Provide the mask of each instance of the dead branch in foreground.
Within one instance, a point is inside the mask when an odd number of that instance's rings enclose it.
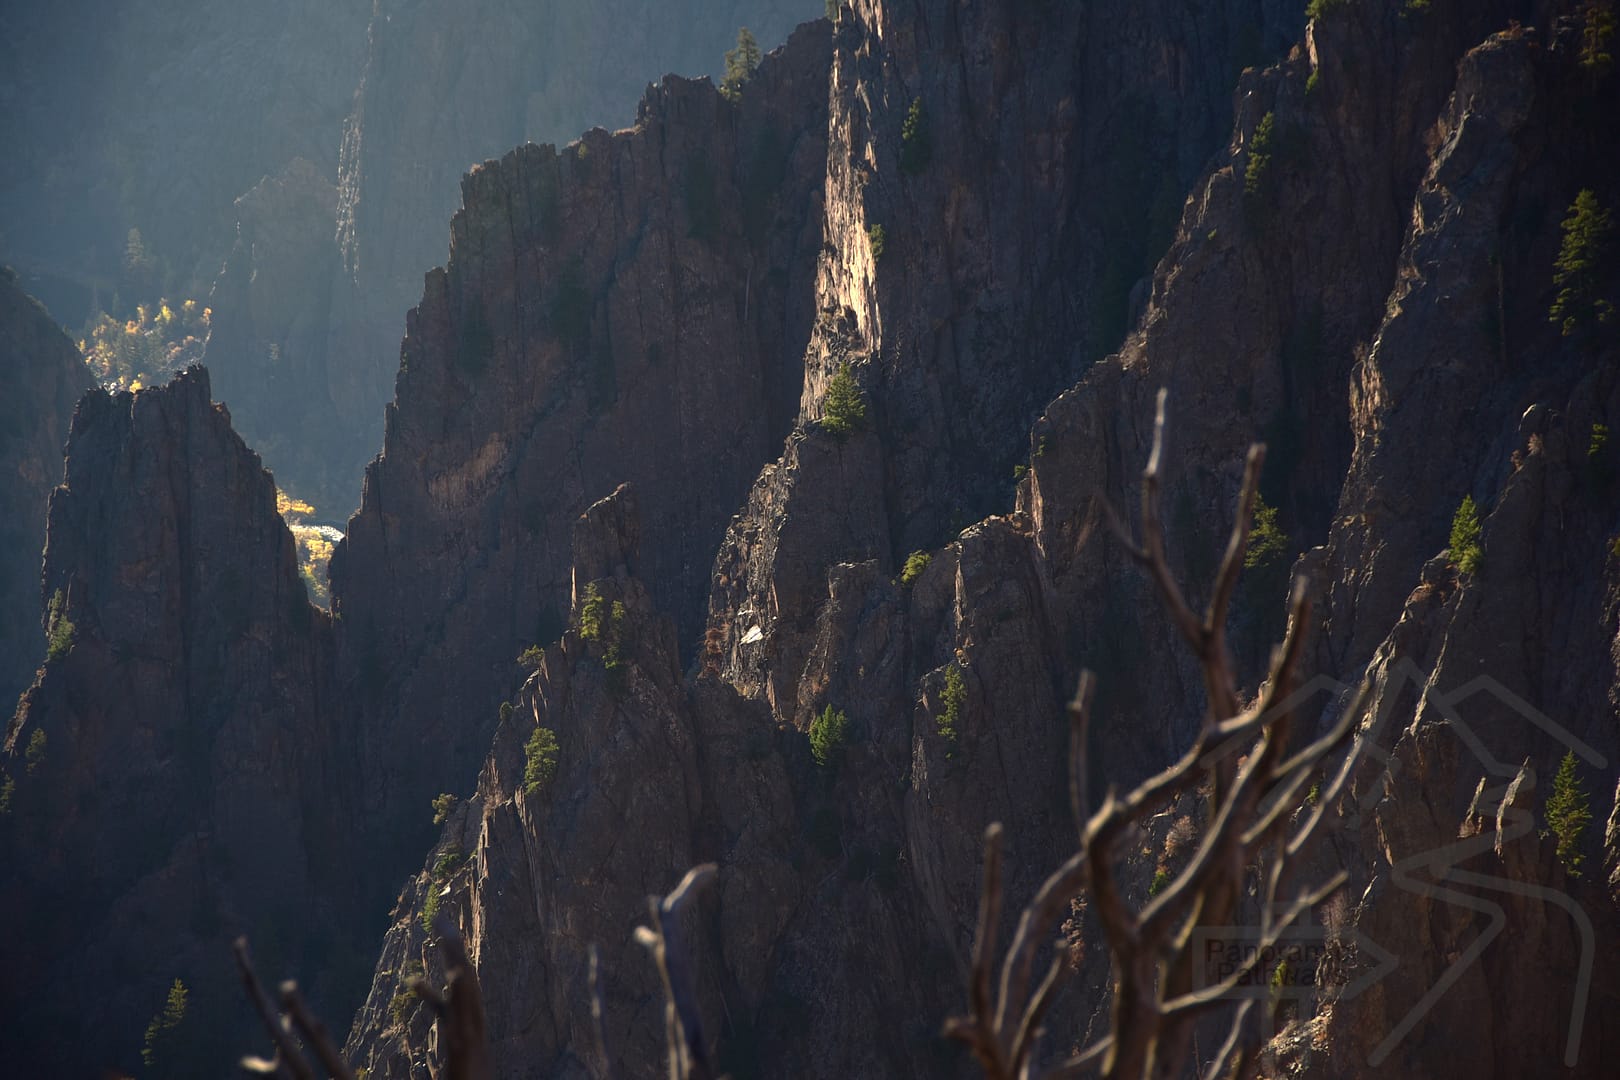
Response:
[[[1243,709],[1224,636],[1227,611],[1243,562],[1265,448],[1257,443],[1248,453],[1237,513],[1207,609],[1201,617],[1188,606],[1166,560],[1158,493],[1164,444],[1166,393],[1159,391],[1152,449],[1143,477],[1140,545],[1104,504],[1132,559],[1148,573],[1163,604],[1202,668],[1208,706],[1199,735],[1180,760],[1122,797],[1111,787],[1099,808],[1084,822],[1086,736],[1095,677],[1084,671],[1069,711],[1071,805],[1081,832],[1078,851],[1048,877],[1021,914],[995,983],[993,969],[1003,897],[1000,873],[1002,827],[993,823],[986,831],[983,887],[968,990],[968,1014],[948,1022],[946,1033],[968,1044],[989,1080],[1023,1080],[1036,1074],[1035,1049],[1065,967],[1061,950],[1037,983],[1032,972],[1039,947],[1075,896],[1088,893],[1108,942],[1112,968],[1111,1033],[1038,1076],[1170,1079],[1184,1073],[1196,1021],[1219,1008],[1234,1009],[1228,1035],[1204,1076],[1251,1077],[1258,1063],[1258,1010],[1254,998],[1235,1002],[1233,992],[1268,975],[1257,968],[1299,916],[1331,895],[1346,879],[1344,872],[1291,893],[1294,859],[1309,842],[1349,777],[1353,751],[1296,829],[1289,833],[1290,818],[1326,760],[1351,735],[1365,694],[1365,686],[1329,733],[1288,757],[1293,714],[1292,693],[1310,606],[1303,578],[1293,582],[1285,641],[1274,650],[1268,675],[1256,701]],[[1183,870],[1139,910],[1132,910],[1121,894],[1113,871],[1117,842],[1135,825],[1198,785],[1208,792],[1202,844]],[[1205,979],[1196,931],[1231,926],[1252,864],[1265,867],[1260,921],[1251,958],[1218,982]]]
[[[674,891],[664,898],[648,897],[651,926],[637,927],[636,940],[651,952],[661,976],[666,1002],[665,1011],[669,1080],[708,1080],[713,1074],[706,1056],[706,1046],[681,924],[681,915],[697,890],[713,881],[718,875],[717,865],[710,863],[691,868]]]
[[[669,1080],[710,1080],[713,1075],[709,1062],[680,918],[700,888],[712,882],[719,872],[713,863],[693,868],[667,897],[648,897],[651,926],[637,927],[635,939],[649,949],[661,977],[665,998],[666,1037]],[[494,1073],[489,1054],[481,989],[460,933],[443,913],[432,924],[445,960],[446,986],[442,993],[420,976],[411,979],[407,987],[432,1008],[439,1026],[439,1051],[445,1080],[492,1080]],[[316,1080],[317,1074],[306,1055],[307,1047],[331,1080],[356,1080],[325,1026],[311,1013],[293,981],[281,984],[281,1011],[273,1005],[256,973],[245,936],[236,940],[234,950],[243,985],[276,1049],[271,1058],[244,1057],[239,1064],[249,1073],[291,1080]],[[613,1070],[605,1039],[597,950],[593,944],[589,953],[589,984],[596,1073],[601,1080],[612,1080]]]
[[[446,967],[446,989],[441,993],[419,976],[410,980],[407,987],[432,1008],[439,1024],[439,1044],[446,1080],[491,1080],[493,1074],[487,1048],[484,1011],[479,984],[459,932],[442,914],[433,922]],[[244,986],[276,1048],[272,1058],[245,1057],[240,1064],[249,1073],[299,1080],[314,1080],[316,1075],[300,1046],[300,1041],[313,1052],[323,1072],[334,1080],[354,1080],[354,1074],[323,1024],[309,1010],[293,981],[281,984],[281,1013],[276,1013],[252,965],[246,938],[238,938],[235,944],[236,959]]]

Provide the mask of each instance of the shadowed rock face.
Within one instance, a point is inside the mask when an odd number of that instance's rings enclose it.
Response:
[[[666,71],[689,76],[719,71],[739,26],[748,25],[764,49],[785,41],[796,24],[820,13],[811,0],[686,0],[657,4],[626,0],[580,5],[569,0],[452,2],[388,1],[375,6],[365,66],[343,134],[335,234],[343,269],[334,281],[329,349],[340,408],[353,401],[366,441],[341,453],[342,468],[355,477],[379,445],[378,408],[389,399],[400,361],[401,314],[422,296],[424,273],[446,261],[446,223],[463,203],[462,175],[475,164],[524,143],[561,146],[592,125],[615,129],[633,121],[638,97]],[[332,513],[345,514],[355,505],[352,478],[347,489],[321,491]]]
[[[690,642],[724,523],[791,424],[800,346],[808,331],[824,157],[827,26],[814,23],[767,59],[737,103],[726,101],[709,82],[669,78],[646,98],[635,127],[611,136],[597,129],[569,150],[526,146],[469,174],[447,268],[429,274],[421,304],[411,312],[382,455],[368,471],[364,501],[331,568],[343,648],[353,661],[355,698],[377,743],[366,796],[390,807],[421,807],[451,777],[471,782],[522,649],[554,640],[565,622],[571,586],[568,528],[581,509],[628,479],[639,486],[644,527],[640,574]],[[441,751],[430,760],[391,734],[401,723]]]
[[[48,496],[61,478],[61,456],[74,404],[90,382],[90,375],[77,349],[42,307],[22,292],[11,272],[0,269],[0,367],[8,387],[0,404],[0,702],[11,704],[27,685],[46,649],[40,627],[39,578]]]
[[[417,964],[438,975],[422,926],[429,907],[456,919],[478,964],[499,1071],[577,1077],[594,1065],[584,977],[588,944],[602,946],[609,1055],[625,1076],[655,1068],[662,1025],[654,970],[628,937],[645,903],[700,860],[721,871],[691,930],[714,1056],[736,1075],[951,1075],[968,1067],[937,1031],[962,1002],[959,959],[970,947],[983,826],[1005,822],[1014,905],[1071,849],[1062,703],[1081,664],[1100,673],[1092,790],[1154,771],[1186,744],[1203,711],[1196,671],[1096,509],[1095,495],[1133,508],[1159,386],[1171,391],[1164,500],[1173,565],[1202,601],[1254,434],[1272,442],[1263,489],[1288,535],[1288,555],[1244,574],[1231,641],[1250,683],[1277,626],[1288,563],[1313,574],[1315,675],[1373,682],[1378,756],[1358,766],[1317,867],[1349,867],[1353,887],[1321,920],[1397,953],[1403,974],[1360,997],[1333,998],[1276,1041],[1280,1070],[1347,1079],[1387,1074],[1368,1060],[1494,917],[1407,887],[1424,853],[1469,840],[1460,869],[1494,880],[1505,930],[1384,1068],[1418,1077],[1536,1075],[1562,1056],[1570,971],[1585,946],[1553,889],[1588,913],[1599,958],[1616,945],[1620,812],[1610,800],[1620,753],[1613,444],[1594,445],[1595,425],[1620,422],[1613,335],[1565,339],[1545,320],[1560,217],[1582,185],[1620,206],[1612,124],[1581,67],[1570,4],[1538,7],[1539,30],[1507,29],[1524,5],[1367,2],[1325,16],[1276,66],[1235,76],[1239,23],[1273,4],[1079,6],[860,4],[793,37],[731,104],[705,83],[670,78],[647,96],[634,129],[513,152],[469,175],[446,269],[430,274],[408,326],[385,443],[334,569],[335,622],[290,605],[243,639],[283,645],[249,666],[198,643],[233,639],[221,583],[228,570],[295,584],[283,532],[235,533],[274,497],[260,472],[231,509],[233,443],[197,381],[81,409],[83,457],[57,501],[45,587],[61,587],[82,643],[46,668],[10,738],[15,775],[32,729],[49,731],[46,763],[17,783],[17,815],[46,813],[52,851],[108,858],[119,876],[88,896],[164,883],[91,837],[104,744],[143,771],[150,756],[96,733],[130,701],[207,730],[228,686],[276,717],[242,720],[244,742],[292,727],[260,754],[281,786],[252,796],[287,820],[345,823],[301,849],[252,836],[285,879],[335,911],[327,926],[364,925],[427,841],[428,798],[445,790],[464,796],[397,902],[347,1050],[377,1080],[436,1059],[429,1016],[399,991]],[[1166,153],[1192,185],[1120,350],[1080,370],[1108,322],[1109,243],[1153,230],[1109,224],[1107,192],[1139,190]],[[1577,880],[1537,830],[1565,739],[1497,698],[1466,714],[1488,760],[1444,724],[1446,695],[1485,673],[1580,741],[1594,816]],[[1106,949],[1084,918],[1062,930],[1080,963],[1044,1044],[1054,1058],[1105,1022]],[[1125,896],[1142,903],[1188,804],[1166,812],[1120,853]],[[1165,119],[1140,159],[1108,154],[1121,104],[1110,40],[1125,81]],[[840,439],[819,424],[829,375],[847,360],[866,391],[868,425]],[[1483,507],[1482,568],[1462,575],[1441,555],[1452,510],[1466,493]],[[161,782],[116,794],[138,810],[119,826],[167,837],[174,795]],[[283,963],[320,974],[336,964],[299,918],[243,908],[305,947]],[[90,877],[72,856],[31,861],[25,891]],[[817,763],[805,733],[829,708],[847,719],[846,741]],[[913,99],[933,126],[931,155],[900,164]],[[979,518],[1012,458],[1027,455],[1010,512]],[[1577,1076],[1605,1076],[1610,1038],[1589,1022]],[[104,519],[135,537],[133,565],[94,540]],[[167,664],[116,687],[102,673],[145,661],[147,640]],[[1224,121],[1222,71],[1238,83],[1229,143],[1210,149]],[[153,536],[193,545],[198,569],[162,560]],[[1336,953],[1328,988],[1354,980],[1367,958]],[[143,648],[102,646],[111,626],[140,626]],[[528,749],[540,727],[556,737],[554,770]],[[1334,713],[1324,694],[1295,725],[1305,735]],[[908,583],[894,573],[912,547],[933,557]],[[199,783],[238,775],[216,754]],[[73,770],[60,787],[30,784],[54,766]],[[123,924],[101,919],[92,940],[118,942]],[[544,646],[532,672],[512,663],[527,644]],[[1601,967],[1591,1001],[1615,990]]]
[[[243,1034],[227,957],[232,936],[253,929],[281,964],[308,962],[316,925],[338,931],[350,909],[339,849],[350,839],[330,824],[351,819],[337,768],[344,741],[327,727],[332,645],[328,618],[309,604],[294,562],[293,542],[276,511],[275,485],[210,398],[207,373],[194,368],[160,389],[114,395],[90,391],[74,413],[65,478],[52,495],[44,578],[46,594],[61,594],[58,618],[72,622],[71,647],[45,664],[7,732],[5,772],[15,786],[3,839],[8,878],[0,896],[4,919],[22,932],[6,935],[1,963],[30,977],[6,982],[6,1059],[26,1072],[87,1075],[114,1062],[133,1070],[143,1028],[177,977],[192,989],[192,1037],[169,1067],[183,1073],[224,1057]]]

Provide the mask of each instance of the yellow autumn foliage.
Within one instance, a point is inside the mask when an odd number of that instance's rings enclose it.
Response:
[[[165,382],[171,374],[201,360],[208,338],[211,310],[190,299],[177,304],[161,298],[156,304],[137,304],[134,318],[121,321],[105,313],[94,318],[85,326],[78,343],[95,378],[108,388],[132,390]]]
[[[277,512],[284,517],[290,514],[298,516],[314,514],[314,509],[312,505],[288,495],[285,491],[277,488]]]
[[[277,507],[295,541],[300,575],[313,602],[322,607],[329,606],[328,568],[335,545],[323,527],[305,523],[304,516],[315,513],[312,505],[278,488],[276,493]]]

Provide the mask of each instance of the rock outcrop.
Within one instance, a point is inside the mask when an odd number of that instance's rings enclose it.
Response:
[[[143,1030],[177,977],[192,991],[182,1050],[163,1065],[174,1074],[199,1073],[241,1051],[245,1030],[228,961],[231,938],[251,931],[277,964],[331,971],[348,932],[347,835],[332,824],[352,820],[339,762],[345,739],[329,722],[331,628],[327,615],[310,606],[295,564],[293,541],[277,513],[274,483],[210,399],[207,373],[193,368],[162,389],[112,395],[92,390],[74,413],[64,480],[52,495],[44,577],[53,650],[5,734],[8,812],[0,822],[0,852],[9,871],[0,895],[0,914],[13,929],[0,947],[0,964],[19,975],[4,984],[4,1060],[22,1075],[92,1075],[109,1066],[136,1071]]]
[[[462,203],[461,175],[471,166],[525,142],[561,146],[595,124],[615,128],[632,119],[638,95],[661,74],[717,72],[739,26],[749,25],[766,49],[785,40],[796,23],[820,13],[809,0],[731,0],[721,4],[689,0],[651,5],[631,0],[611,0],[582,8],[563,1],[481,0],[459,3],[384,0],[373,10],[364,69],[343,134],[336,233],[346,278],[339,284],[333,350],[366,393],[369,410],[387,402],[399,361],[400,314],[422,296],[422,274],[445,260],[445,223]]]
[[[46,649],[41,629],[39,587],[47,505],[51,491],[61,479],[61,458],[74,405],[92,380],[81,355],[44,309],[21,290],[13,271],[0,267],[0,367],[9,387],[0,405],[0,701],[9,706],[27,686]]]
[[[637,528],[628,488],[590,508],[573,531],[576,550],[573,626],[543,657],[499,726],[475,795],[456,810],[423,871],[402,894],[373,988],[349,1041],[349,1056],[375,1077],[407,1076],[412,1062],[435,1055],[428,1018],[401,989],[401,975],[436,963],[423,929],[432,911],[448,912],[463,925],[486,985],[491,1042],[500,1076],[539,1068],[549,1075],[580,1075],[596,1068],[586,978],[589,944],[600,944],[608,1051],[614,1068],[633,1076],[655,1071],[662,1049],[656,972],[630,936],[648,894],[667,891],[693,862],[717,859],[726,868],[697,933],[701,946],[700,994],[717,1024],[717,1058],[730,1071],[913,1075],[933,1042],[916,1021],[933,997],[927,980],[913,979],[927,936],[921,913],[905,888],[896,836],[903,800],[891,777],[905,763],[908,739],[892,726],[882,751],[856,743],[835,771],[815,764],[804,741],[774,731],[766,712],[712,677],[682,684],[671,621],[654,611],[646,588],[629,572]],[[554,738],[549,766],[537,734]],[[879,722],[852,705],[858,726]],[[895,992],[874,1000],[875,986]],[[834,1027],[849,1038],[827,1040]]]
[[[597,129],[570,147],[525,146],[467,176],[465,207],[453,220],[451,261],[428,276],[421,304],[411,312],[382,454],[367,472],[364,499],[331,566],[342,647],[354,662],[356,700],[376,741],[367,795],[397,808],[421,808],[445,783],[471,783],[522,649],[556,640],[568,610],[571,586],[570,523],[586,506],[628,480],[638,487],[644,522],[639,571],[659,609],[674,612],[684,640],[694,639],[715,548],[729,516],[792,422],[799,345],[809,331],[811,274],[819,244],[819,183],[824,161],[827,25],[807,25],[765,61],[734,104],[706,80],[667,79],[647,96],[634,127],[613,135]],[[431,759],[418,751],[424,741],[440,749]]]
[[[424,274],[445,260],[445,223],[460,207],[466,170],[519,144],[562,145],[592,124],[620,124],[632,118],[638,96],[659,73],[716,71],[739,26],[748,25],[767,46],[784,40],[795,23],[818,12],[807,0],[744,0],[727,4],[615,2],[587,5],[481,0],[476,4],[387,0],[373,6],[362,63],[351,66],[353,104],[342,126],[340,162],[314,183],[298,172],[260,185],[238,203],[238,241],[215,288],[215,305],[237,332],[214,334],[207,361],[220,375],[218,387],[286,486],[334,521],[355,509],[358,478],[384,435],[379,419],[399,373],[401,314],[421,297]],[[748,145],[739,152],[767,171],[785,167],[775,157],[781,148]],[[297,247],[302,273],[289,279],[287,256]]]

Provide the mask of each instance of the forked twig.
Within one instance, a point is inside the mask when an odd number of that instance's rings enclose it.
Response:
[[[485,1013],[476,973],[466,952],[464,942],[455,925],[442,913],[434,918],[434,927],[445,962],[446,992],[442,995],[432,990],[419,978],[412,981],[418,992],[435,1012],[439,1025],[441,1054],[445,1063],[444,1076],[449,1080],[490,1080],[493,1072],[488,1050]]]
[[[281,1012],[273,1006],[253,967],[245,936],[234,943],[235,958],[246,990],[277,1050],[273,1058],[265,1059],[249,1056],[241,1060],[242,1069],[257,1075],[271,1075],[296,1080],[315,1080],[316,1074],[299,1046],[300,1040],[310,1048],[331,1080],[354,1080],[354,1074],[325,1025],[311,1012],[294,982],[284,982],[280,988]],[[493,1075],[488,1052],[482,998],[476,976],[458,931],[442,914],[434,921],[447,972],[447,990],[442,994],[419,977],[411,980],[410,988],[434,1009],[440,1025],[440,1050],[445,1080],[490,1080]]]
[[[708,1080],[712,1075],[680,917],[699,889],[718,877],[718,867],[710,862],[690,869],[677,887],[666,897],[649,897],[648,902],[651,926],[638,927],[635,935],[638,942],[650,950],[660,974],[665,994],[666,1037],[669,1080]]]
[[[247,1058],[241,1063],[246,1070],[263,1074],[268,1066],[269,1074],[291,1077],[295,1080],[314,1080],[314,1074],[290,1033],[288,1021],[277,1014],[262,986],[253,967],[247,937],[238,937],[233,945],[237,966],[247,993],[276,1048],[276,1057],[270,1060]]]

